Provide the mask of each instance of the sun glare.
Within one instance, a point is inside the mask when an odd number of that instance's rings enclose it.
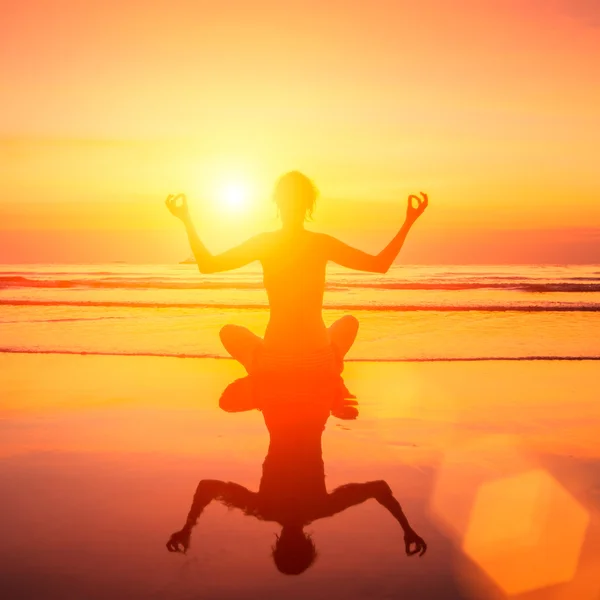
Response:
[[[240,183],[229,183],[223,186],[221,196],[222,204],[228,211],[237,212],[247,208],[249,201],[249,195],[247,187]]]

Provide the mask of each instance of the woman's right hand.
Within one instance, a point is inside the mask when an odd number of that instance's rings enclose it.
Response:
[[[427,549],[427,545],[425,542],[414,530],[410,529],[411,530],[406,531],[404,537],[405,547],[405,551],[407,556],[411,556],[417,554],[420,556],[424,555]]]
[[[184,221],[189,217],[189,211],[187,201],[185,194],[181,193],[176,195],[169,195],[166,200],[165,203],[168,209],[172,215]]]
[[[410,195],[408,199],[408,204],[407,208],[406,221],[411,224],[415,222],[424,212],[428,205],[428,196],[424,192],[420,192],[422,199],[415,195]],[[413,206],[413,199],[417,201],[417,206]]]

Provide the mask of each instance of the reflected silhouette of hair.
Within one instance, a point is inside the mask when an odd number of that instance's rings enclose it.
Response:
[[[317,556],[316,548],[311,536],[303,532],[299,532],[297,535],[281,536],[276,536],[277,540],[275,544],[272,548],[272,556],[277,569],[282,573],[288,575],[298,575],[302,573],[312,566]]]
[[[318,194],[318,190],[312,181],[305,175],[297,171],[292,171],[285,174],[279,178],[275,186],[273,197],[278,207],[281,209],[283,205],[290,206],[299,211],[303,212],[306,218],[311,219],[313,214]]]

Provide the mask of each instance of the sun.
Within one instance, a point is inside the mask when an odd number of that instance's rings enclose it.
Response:
[[[220,196],[222,206],[229,212],[240,212],[248,208],[249,202],[249,193],[248,186],[238,182],[228,182],[222,186]]]

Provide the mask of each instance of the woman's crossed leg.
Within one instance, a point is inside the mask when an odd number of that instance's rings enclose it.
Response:
[[[224,347],[231,356],[243,365],[249,374],[252,370],[255,357],[257,353],[264,345],[264,340],[245,327],[231,324],[227,324],[220,331],[220,338]],[[342,361],[354,342],[358,331],[359,323],[355,316],[345,315],[333,323],[328,329],[328,336],[337,358]]]

